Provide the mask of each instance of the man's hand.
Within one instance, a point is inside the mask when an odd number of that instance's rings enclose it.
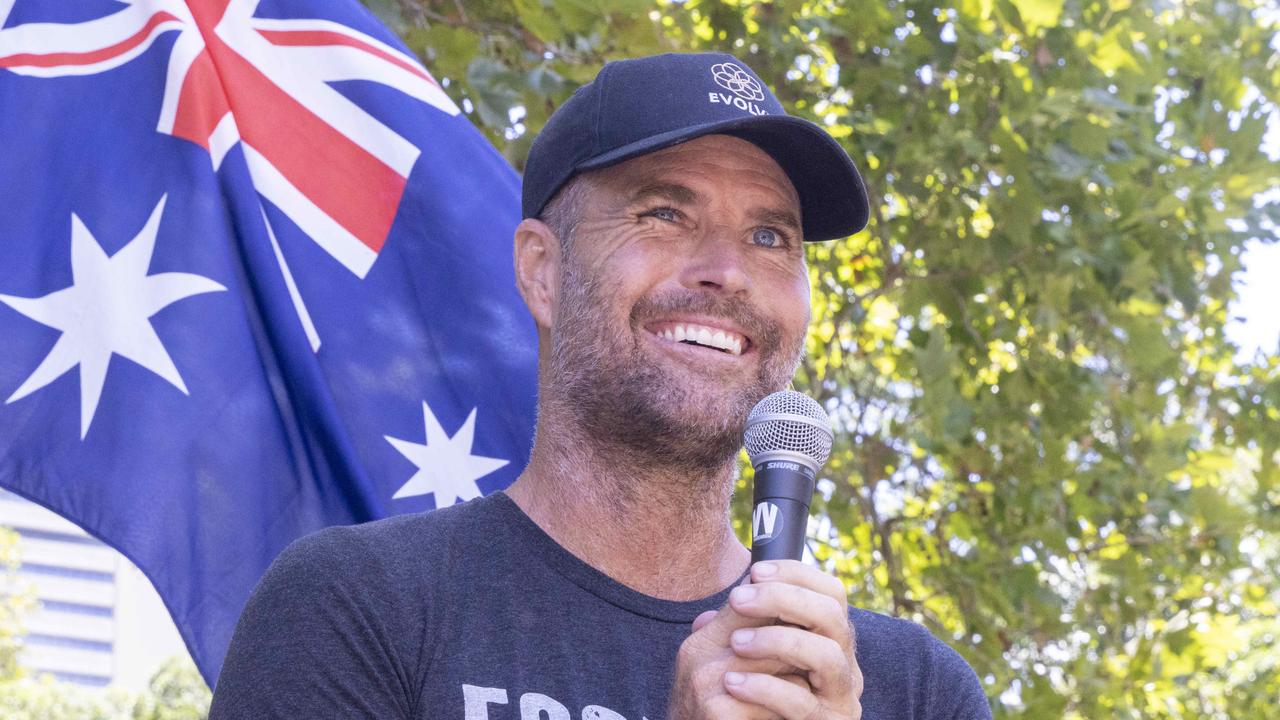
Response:
[[[844,586],[833,577],[795,561],[769,561],[756,564],[751,571],[751,582],[732,590],[728,605],[717,612],[706,612],[694,622],[692,635],[679,648],[670,712],[671,720],[698,720],[754,718],[783,718],[787,720],[860,720],[863,678],[855,660],[853,630],[849,620]]]

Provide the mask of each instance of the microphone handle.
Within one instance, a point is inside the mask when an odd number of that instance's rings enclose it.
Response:
[[[764,560],[790,559],[798,560],[802,559],[808,518],[816,481],[816,470],[802,463],[789,460],[763,460],[755,469],[753,496],[751,559],[753,563]]]

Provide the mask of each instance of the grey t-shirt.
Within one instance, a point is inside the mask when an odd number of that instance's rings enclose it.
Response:
[[[633,591],[587,565],[551,539],[503,493],[425,514],[401,516],[353,527],[330,528],[297,541],[279,556],[252,596],[239,621],[216,688],[210,719],[339,718],[498,720],[660,720],[665,717],[676,652],[698,614],[725,604],[729,588],[700,601],[666,601]],[[976,675],[958,654],[916,624],[857,609],[850,610],[857,634],[857,659],[866,679],[862,702],[866,720],[969,720],[991,716]]]

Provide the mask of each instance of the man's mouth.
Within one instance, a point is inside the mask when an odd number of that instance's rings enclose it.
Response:
[[[648,327],[649,331],[658,336],[673,342],[713,349],[729,355],[740,356],[750,345],[749,339],[743,335],[734,331],[690,322],[664,322]]]

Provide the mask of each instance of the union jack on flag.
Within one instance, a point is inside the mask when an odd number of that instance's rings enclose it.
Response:
[[[65,516],[129,556],[154,582],[207,681],[214,683],[241,607],[264,570],[289,541],[317,529],[447,505],[505,487],[524,465],[532,433],[536,352],[533,326],[514,288],[510,261],[512,232],[519,219],[519,180],[433,78],[366,10],[351,0],[102,0],[83,2],[0,0],[0,484]]]

